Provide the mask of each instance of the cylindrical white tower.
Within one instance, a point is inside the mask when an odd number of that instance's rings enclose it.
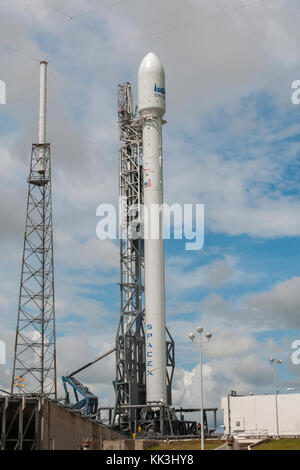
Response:
[[[163,192],[162,153],[162,118],[165,112],[165,76],[163,67],[155,54],[149,52],[143,60],[139,68],[138,77],[138,109],[143,121],[143,151],[145,227],[145,272],[145,296],[146,374],[146,397],[148,403],[158,402],[167,403],[166,371],[166,337],[165,304],[164,259],[163,222],[162,212]]]
[[[46,103],[47,81],[47,61],[40,61],[40,99],[39,122],[39,144],[46,144]],[[41,146],[39,154],[40,156],[38,169],[39,173],[45,173],[45,148]]]

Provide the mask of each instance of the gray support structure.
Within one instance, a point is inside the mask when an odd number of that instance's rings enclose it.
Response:
[[[56,346],[55,323],[54,286],[52,212],[51,173],[50,143],[43,144],[33,144],[28,182],[27,214],[26,219],[19,299],[19,303],[15,345],[15,351],[11,389],[11,393],[28,393],[39,394],[56,398]],[[40,156],[42,152],[44,159],[44,171],[40,172]]]
[[[129,83],[119,84],[118,103],[118,112],[121,144],[119,154],[120,202],[119,206],[120,214],[120,317],[116,339],[116,374],[115,389],[116,395],[113,425],[120,427],[123,431],[131,432],[134,427],[135,415],[134,410],[121,408],[121,405],[138,405],[146,402],[145,389],[145,348],[143,295],[144,291],[143,278],[144,261],[143,248],[143,240],[138,234],[141,228],[140,221],[140,213],[142,202],[142,154],[141,123],[139,119],[134,119],[132,89]]]
[[[0,450],[38,450],[40,443],[40,425],[42,405],[42,398],[27,397],[24,395],[21,397],[11,395],[11,396],[0,397]]]

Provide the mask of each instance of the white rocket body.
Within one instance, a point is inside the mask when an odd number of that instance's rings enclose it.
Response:
[[[46,101],[47,79],[47,62],[43,60],[40,64],[40,99],[39,122],[39,144],[46,144]],[[39,165],[38,169],[39,173],[45,173],[45,148],[41,147],[39,151]]]
[[[164,70],[159,60],[155,54],[149,53],[143,60],[139,68],[138,77],[138,109],[141,116],[144,120],[143,129],[143,158],[144,180],[144,199],[145,219],[148,214],[148,234],[146,229],[144,245],[145,249],[145,297],[146,385],[146,397],[148,403],[158,402],[167,403],[166,372],[166,336],[165,303],[164,256],[163,223],[162,211],[156,210],[151,212],[155,205],[161,207],[163,200],[162,145],[162,117],[165,112],[165,79]]]

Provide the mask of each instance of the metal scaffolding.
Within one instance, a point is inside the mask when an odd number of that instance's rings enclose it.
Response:
[[[18,314],[15,344],[15,351],[11,389],[11,393],[32,393],[56,397],[56,350],[55,327],[54,280],[52,214],[51,171],[50,143],[33,144],[32,148],[28,188],[27,211],[22,264]],[[41,154],[43,159],[43,168],[41,171]]]
[[[21,397],[11,395],[11,396],[0,397],[0,450],[38,450],[40,445],[40,429],[42,409],[42,398],[31,397],[27,397],[24,395]]]
[[[134,417],[134,411],[130,409],[123,409],[120,405],[137,405],[146,402],[145,373],[145,347],[143,295],[144,291],[143,269],[144,265],[143,241],[140,236],[141,222],[142,188],[142,143],[141,124],[140,120],[134,118],[133,108],[132,89],[129,83],[119,84],[118,105],[121,147],[119,152],[120,202],[119,208],[120,212],[120,317],[116,339],[116,375],[115,388],[116,396],[113,423],[125,431],[130,431]]]

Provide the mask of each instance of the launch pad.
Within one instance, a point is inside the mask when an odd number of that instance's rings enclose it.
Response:
[[[64,403],[57,399],[56,382],[56,350],[54,288],[50,144],[46,143],[46,98],[47,62],[40,62],[40,112],[39,143],[33,145],[28,188],[27,219],[25,237],[11,395],[0,396],[0,422],[1,426],[0,449],[51,449],[78,446],[83,439],[83,430],[101,440],[104,433],[110,439],[127,437],[154,438],[185,436],[194,437],[199,434],[199,423],[186,415],[202,410],[172,407],[172,389],[175,366],[175,343],[166,325],[163,220],[162,210],[163,194],[162,128],[165,109],[165,79],[163,67],[154,53],[150,53],[144,58],[139,69],[138,86],[139,90],[138,107],[134,107],[132,86],[128,81],[118,85],[118,119],[120,135],[119,164],[120,256],[120,314],[114,348],[62,378],[65,395]],[[74,376],[112,353],[115,353],[115,406],[99,407],[98,397]],[[204,409],[204,430],[207,435],[216,430],[216,408]],[[23,325],[36,328],[35,335],[28,335],[24,346]],[[42,439],[54,421],[53,436],[48,435],[47,442]],[[213,429],[209,429],[207,412],[213,412]],[[152,217],[152,208],[155,204],[160,207],[158,213]],[[145,214],[146,208],[151,215],[146,224]],[[32,210],[37,210],[37,217],[32,218]],[[40,198],[32,196],[35,190]],[[152,229],[156,235],[152,239]],[[13,394],[16,389],[20,394]]]
[[[199,432],[197,420],[188,420],[185,415],[188,414],[198,413],[202,410],[199,408],[178,408],[166,406],[159,404],[154,409],[152,404],[146,405],[139,405],[132,407],[121,406],[121,411],[123,412],[121,425],[113,426],[112,415],[114,410],[114,406],[106,407],[99,407],[99,421],[103,422],[102,413],[107,411],[109,416],[108,420],[104,420],[105,424],[128,435],[134,434],[138,437],[155,438],[161,438],[167,436],[171,438],[178,436],[193,437],[198,436]],[[205,433],[209,435],[216,431],[217,425],[216,415],[218,408],[204,408],[204,423]],[[209,427],[208,413],[212,413],[212,428]]]
[[[153,367],[153,352],[152,335],[153,331],[152,320],[146,322],[145,295],[147,276],[145,272],[145,248],[143,210],[145,199],[145,164],[143,131],[145,124],[149,127],[149,115],[146,119],[136,115],[133,99],[132,85],[128,81],[118,85],[118,117],[120,141],[119,157],[120,235],[120,315],[115,342],[115,348],[74,372],[63,378],[66,395],[65,404],[104,423],[123,434],[157,438],[167,436],[196,436],[200,432],[197,420],[187,419],[185,415],[201,411],[196,408],[190,409],[176,408],[172,407],[172,388],[175,365],[175,344],[167,326],[162,333],[161,326],[165,324],[165,320],[158,320],[159,333],[164,342],[164,347],[158,342],[158,351],[161,363]],[[114,386],[115,394],[115,406],[99,407],[96,415],[98,400],[96,396],[76,379],[74,375],[111,353],[115,353],[116,367]],[[204,428],[207,435],[216,429],[216,407],[204,411]],[[165,368],[165,372],[153,385],[158,388],[158,401],[153,401],[147,392],[147,384],[161,367]],[[160,247],[161,263],[157,270],[164,270],[163,261],[163,242],[161,233]],[[70,404],[70,393],[67,389],[71,386],[77,399],[75,404]],[[213,413],[213,427],[209,431],[207,415],[208,411]],[[162,297],[160,307],[164,309],[164,272],[161,281]],[[158,79],[154,77],[153,89],[157,88]],[[159,88],[165,90],[164,83]]]

